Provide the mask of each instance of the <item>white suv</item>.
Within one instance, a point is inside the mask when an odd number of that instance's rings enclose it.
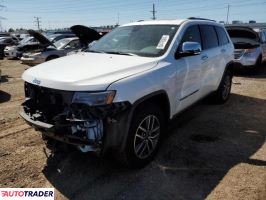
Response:
[[[87,51],[48,62],[27,70],[22,76],[25,81],[25,89],[26,99],[23,105],[25,111],[20,114],[28,123],[43,133],[47,137],[77,146],[83,152],[95,151],[103,154],[111,151],[128,166],[135,167],[141,167],[151,161],[155,154],[168,121],[183,110],[211,93],[214,100],[219,103],[223,103],[229,98],[231,86],[234,47],[222,25],[210,20],[191,18],[184,20],[150,21],[143,21],[124,25],[117,28],[102,38]]]

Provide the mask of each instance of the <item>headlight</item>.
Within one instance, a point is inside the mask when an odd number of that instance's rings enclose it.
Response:
[[[245,49],[245,51],[244,55],[246,56],[250,56],[257,51],[255,50],[257,49]]]
[[[116,91],[106,91],[104,92],[91,93],[87,92],[75,92],[72,101],[72,103],[79,103],[86,104],[90,106],[107,105],[112,103],[115,96]]]

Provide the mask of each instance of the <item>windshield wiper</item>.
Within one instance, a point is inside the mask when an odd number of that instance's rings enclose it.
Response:
[[[136,54],[123,52],[112,51],[108,51],[103,53],[112,54],[123,55],[134,56],[138,56]]]

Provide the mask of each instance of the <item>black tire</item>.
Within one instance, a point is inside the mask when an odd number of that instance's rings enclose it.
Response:
[[[262,55],[260,55],[257,60],[255,66],[257,69],[261,68],[262,64]]]
[[[225,71],[219,86],[217,90],[213,93],[212,98],[213,102],[217,104],[222,104],[226,102],[229,99],[231,90],[232,82],[232,75],[233,77],[232,71],[228,70]]]
[[[136,111],[132,119],[132,123],[129,131],[126,146],[123,152],[121,157],[119,159],[124,165],[130,168],[141,168],[148,164],[148,163],[152,161],[158,150],[160,144],[161,138],[164,128],[165,123],[164,122],[164,115],[161,109],[155,104],[146,105],[140,106]],[[150,126],[151,127],[147,128],[147,122],[150,117]],[[146,132],[143,130],[153,130],[154,132],[150,131]],[[150,152],[148,151],[150,148]],[[153,123],[153,128],[152,126]]]
[[[54,55],[52,56],[50,56],[45,60],[48,61],[55,59],[60,57]]]

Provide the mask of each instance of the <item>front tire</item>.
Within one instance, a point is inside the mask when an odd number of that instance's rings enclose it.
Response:
[[[161,137],[164,127],[164,117],[163,113],[159,107],[155,104],[151,104],[149,105],[145,105],[136,110],[135,114],[134,114],[130,128],[126,146],[122,158],[123,164],[131,168],[139,168],[143,167],[152,161],[157,152],[160,143]]]
[[[225,71],[222,79],[218,88],[214,93],[212,97],[213,97],[213,99],[214,103],[218,104],[222,104],[226,102],[229,99],[231,90],[232,82],[232,76],[233,76],[231,71],[227,69]]]

